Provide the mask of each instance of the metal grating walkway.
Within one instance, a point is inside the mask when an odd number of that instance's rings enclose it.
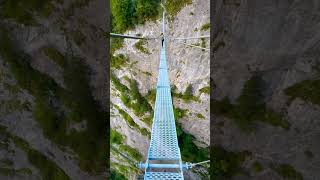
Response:
[[[183,168],[181,158],[180,150],[178,144],[172,101],[170,86],[167,67],[166,56],[166,39],[165,32],[164,13],[163,16],[163,20],[162,24],[163,28],[163,36],[160,54],[160,58],[158,79],[156,97],[154,116],[153,120],[152,129],[151,140],[148,153],[148,157],[146,162],[143,166],[145,170],[144,180],[155,179],[160,180],[164,179],[169,180],[183,180]],[[161,169],[170,168],[176,172],[152,172],[154,167]],[[151,161],[159,161],[155,164],[151,163]],[[167,163],[168,159],[170,161],[174,161],[176,162]]]
[[[158,180],[182,180],[183,178],[183,176],[179,173],[172,173],[168,172],[164,173],[160,172],[149,172],[147,173],[146,173],[145,177],[149,179]]]

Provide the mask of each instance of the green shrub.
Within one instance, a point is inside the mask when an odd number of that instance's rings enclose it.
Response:
[[[190,85],[188,85],[184,93],[177,93],[176,91],[176,87],[174,86],[171,88],[172,96],[178,98],[179,98],[185,101],[186,102],[188,102],[192,100],[193,101],[200,101],[198,97],[194,96],[192,92],[193,90],[191,83]]]
[[[181,128],[179,124],[177,124],[177,131],[178,141],[181,153],[182,159],[189,162],[198,162],[202,161],[207,160],[209,159],[208,154],[209,156],[209,152],[208,148],[198,148],[194,143],[195,137],[190,134],[185,133]]]
[[[143,46],[147,44],[147,41],[145,40],[140,40],[136,43],[135,43],[134,47],[140,51],[146,54],[151,54],[148,49]]]
[[[131,107],[137,115],[141,117],[144,114],[148,112],[153,113],[153,110],[151,106],[148,102],[146,98],[141,95],[139,91],[138,84],[136,80],[132,79],[131,81],[130,79],[130,94],[133,100],[137,102],[134,103],[134,102],[131,103]]]
[[[207,86],[202,88],[198,91],[201,93],[210,94],[210,86]]]
[[[210,174],[214,178],[219,178],[223,177],[226,178],[230,178],[234,175],[240,172],[241,172],[241,167],[246,158],[250,155],[250,153],[245,151],[239,152],[234,152],[228,151],[223,148],[219,146],[214,146],[209,150],[211,151],[210,155],[212,156],[211,165],[213,165],[210,170],[212,170]]]
[[[180,12],[181,9],[186,6],[190,4],[192,4],[192,0],[167,0],[164,5],[169,15],[172,17],[176,16],[178,12]]]
[[[153,104],[155,104],[156,96],[156,89],[153,89],[149,90],[146,96],[147,100]]]
[[[151,134],[146,130],[148,129],[142,128],[138,125],[136,124],[132,118],[128,113],[121,109],[117,106],[114,106],[118,109],[119,113],[124,119],[130,127],[135,129],[139,131],[142,135],[146,135],[144,136]]]
[[[263,81],[260,76],[254,75],[245,83],[240,96],[236,100],[236,104],[231,104],[227,97],[223,98],[221,101],[217,100],[212,100],[211,103],[212,108],[212,113],[215,114],[225,116],[230,118],[234,120],[239,127],[246,132],[249,132],[253,130],[253,123],[256,121],[261,121],[270,124],[274,126],[279,126],[285,129],[289,129],[290,125],[281,115],[271,110],[266,108],[263,95],[262,96],[263,86]]]
[[[111,0],[110,7],[111,5],[111,10],[112,28],[113,32],[120,33],[125,32],[125,31],[133,26],[133,20],[134,6],[133,1],[129,0]]]
[[[111,172],[110,179],[113,180],[126,180],[127,179],[124,175],[120,173],[115,170],[111,170]]]
[[[310,102],[314,104],[320,105],[320,80],[305,80],[287,88],[284,90],[285,94],[289,96],[293,99],[298,97],[306,101]]]
[[[186,113],[188,110],[187,109],[175,108],[174,109],[174,116],[176,120],[183,118],[186,114]]]
[[[112,32],[121,33],[125,32],[127,30],[132,28],[136,24],[143,24],[145,21],[150,20],[155,20],[159,13],[160,1],[158,0],[139,0],[135,1],[127,0],[112,0],[111,3],[111,10],[112,28]]]
[[[110,138],[110,143],[113,144],[113,143],[116,144],[120,144],[122,143],[124,139],[122,135],[115,130],[111,129]]]
[[[202,48],[206,48],[206,43],[205,38],[201,38],[201,46]]]
[[[122,54],[118,54],[120,55],[112,56],[111,57],[111,68],[114,68],[119,70],[120,69],[127,66],[129,61],[129,58]]]
[[[202,31],[206,31],[206,30],[210,29],[210,23],[211,22],[207,23],[201,26],[200,30]]]
[[[138,162],[142,160],[142,156],[140,152],[133,148],[127,145],[120,145],[119,148],[121,152],[125,152],[131,157],[138,161]]]
[[[120,97],[122,101],[128,108],[132,109],[135,114],[136,115],[140,117],[141,117],[148,112],[149,112],[151,117],[147,119],[152,119],[153,110],[151,106],[148,102],[146,98],[141,95],[138,88],[138,84],[136,80],[131,79],[127,78],[127,81],[129,81],[130,89],[121,83],[119,79],[112,73],[111,74],[111,80],[118,91],[120,91],[121,95]],[[146,123],[150,124],[150,121]]]
[[[150,72],[142,71],[142,73],[148,76],[152,76],[152,74]]]
[[[278,165],[271,165],[271,168],[275,171],[282,177],[285,179],[292,179],[299,180],[303,180],[303,177],[300,172],[296,171],[291,165],[287,164],[282,164]]]
[[[197,112],[196,116],[201,119],[205,119],[205,118],[202,114],[198,113]]]
[[[110,43],[110,53],[112,57],[114,53],[117,49],[119,49],[123,47],[124,39],[125,38],[111,38]]]
[[[116,89],[122,93],[126,93],[130,91],[129,90],[127,86],[123,85],[117,77],[112,73],[111,74],[111,80]]]
[[[145,21],[150,20],[155,20],[159,13],[159,4],[160,0],[136,0],[135,5],[135,21],[140,24],[143,24]]]

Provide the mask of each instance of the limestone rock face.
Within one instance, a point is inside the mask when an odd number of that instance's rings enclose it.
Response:
[[[62,68],[56,63],[51,60],[43,53],[42,48],[50,46],[65,54],[81,57],[85,64],[88,65],[89,77],[88,79],[90,92],[97,103],[104,107],[107,103],[107,98],[105,85],[108,72],[105,65],[107,57],[105,33],[106,29],[105,4],[101,1],[88,1],[88,3],[74,5],[75,1],[65,0],[64,3],[57,2],[53,5],[54,11],[47,17],[43,17],[38,14],[33,17],[37,23],[36,25],[24,25],[12,19],[1,18],[0,23],[1,31],[3,27],[10,31],[10,37],[13,39],[16,49],[29,55],[30,57],[30,64],[32,68],[52,78],[61,88],[65,88],[64,76]],[[37,121],[35,120],[33,112],[35,104],[35,97],[27,91],[20,87],[9,67],[9,64],[0,56],[0,125],[6,127],[8,132],[13,136],[19,137],[33,149],[41,154],[60,168],[72,179],[87,180],[106,179],[106,172],[97,174],[85,171],[80,167],[78,156],[71,148],[56,143],[46,136],[44,131]],[[0,146],[1,171],[0,175],[0,179],[41,179],[42,177],[39,167],[35,167],[28,158],[28,154],[13,142],[12,138],[7,138],[9,142],[9,147],[4,148]],[[86,119],[81,122],[70,124],[70,129],[77,131],[82,131],[87,129]],[[83,36],[82,42],[77,44],[72,38],[71,33],[79,30]],[[9,166],[3,165],[2,160],[6,158],[15,163]],[[14,175],[2,173],[3,168],[10,168]],[[53,101],[52,103],[58,106],[58,102]],[[1,133],[0,138],[3,138],[3,133]],[[0,3],[2,8],[4,3]]]
[[[319,155],[309,159],[305,156],[304,151],[308,150],[315,154],[320,154],[318,139],[320,126],[319,119],[319,106],[299,99],[294,100],[288,103],[288,99],[283,90],[303,80],[318,78],[317,66],[320,60],[320,17],[319,13],[320,3],[316,0],[306,1],[298,0],[274,1],[228,0],[224,1],[218,0],[215,4],[215,12],[214,16],[215,22],[213,41],[211,45],[216,50],[213,54],[212,72],[211,77],[216,87],[212,95],[213,99],[221,99],[226,96],[233,102],[241,93],[244,83],[251,77],[253,72],[259,72],[266,84],[263,92],[267,106],[277,112],[283,114],[285,119],[291,124],[289,131],[263,123],[257,123],[253,134],[247,135],[239,130],[233,121],[224,117],[213,115],[213,121],[211,125],[213,129],[212,134],[214,144],[221,145],[229,150],[236,151],[246,150],[252,152],[252,159],[261,161],[267,165],[261,173],[252,174],[244,179],[279,179],[277,173],[269,173],[270,169],[267,164],[270,163],[289,164],[302,174],[304,178],[310,180],[320,176],[319,171]],[[223,127],[218,127],[217,124],[221,121],[225,122]]]

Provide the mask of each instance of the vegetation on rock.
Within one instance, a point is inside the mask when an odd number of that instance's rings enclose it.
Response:
[[[11,134],[7,131],[5,127],[1,126],[0,125],[0,130],[1,134],[5,136],[8,139],[12,139],[15,144],[18,147],[23,150],[26,154],[30,163],[39,170],[41,177],[46,180],[57,179],[66,180],[70,180],[70,179],[66,173],[60,168],[56,164],[56,163],[49,159],[44,155],[38,151],[32,148],[26,141],[21,138]],[[8,168],[1,168],[0,170],[2,173],[6,173],[8,175],[13,175],[17,173],[30,173],[30,169],[21,169],[17,170]]]
[[[210,29],[210,23],[211,22],[207,23],[201,26],[200,30],[202,31],[206,31],[206,30]]]
[[[0,48],[0,55],[10,66],[11,71],[20,87],[26,89],[29,93],[35,97],[35,105],[33,109],[33,116],[42,128],[45,136],[54,142],[62,146],[69,146],[78,154],[80,167],[85,170],[93,173],[97,173],[103,171],[106,163],[105,158],[107,146],[105,139],[105,126],[107,114],[92,96],[88,78],[88,68],[81,58],[73,57],[68,59],[64,57],[65,63],[57,51],[52,51],[50,56],[61,65],[63,64],[63,69],[64,81],[66,88],[61,87],[49,76],[35,69],[30,65],[31,57],[18,49],[5,31],[1,31],[0,34],[1,43]],[[72,122],[80,122],[86,120],[87,128],[81,132],[74,129],[68,129],[68,125]],[[62,109],[63,106],[69,110]]]
[[[284,90],[285,94],[289,96],[293,99],[296,98],[300,98],[306,101],[310,102],[314,104],[320,105],[320,80],[316,79],[317,80],[305,80],[295,84],[289,87]]]
[[[242,167],[241,169],[243,163],[250,154],[249,152],[245,151],[240,152],[236,152],[228,151],[223,148],[219,146],[214,146],[209,150],[211,151],[210,155],[212,156],[212,160],[211,165],[212,165],[211,170],[211,174],[212,178],[218,179],[221,178],[230,178],[234,175],[242,171]]]
[[[201,93],[210,94],[210,86],[207,86],[202,88],[198,91]]]
[[[185,101],[186,102],[190,102],[191,100],[194,101],[200,101],[198,97],[193,95],[193,89],[191,84],[189,84],[186,89],[184,93],[180,93],[176,92],[176,86],[173,86],[171,89],[172,95],[173,97],[181,99]]]
[[[240,96],[236,100],[236,104],[231,104],[227,97],[221,100],[212,100],[211,104],[212,108],[212,114],[223,115],[230,118],[234,120],[237,125],[244,131],[249,132],[253,130],[253,123],[256,121],[261,121],[270,124],[274,126],[279,126],[285,129],[289,129],[290,125],[280,114],[273,111],[267,108],[264,99],[262,92],[263,90],[263,81],[261,77],[254,75],[245,83]]]
[[[287,164],[282,164],[278,165],[275,164],[271,165],[271,168],[275,171],[282,177],[285,179],[292,179],[299,180],[303,180],[303,177],[300,172],[296,171],[291,165]]]
[[[140,40],[136,43],[135,43],[134,47],[143,53],[147,54],[151,54],[148,49],[143,46],[147,44],[147,41],[145,40]]]
[[[192,4],[192,0],[166,0],[164,5],[169,15],[172,17],[176,16],[178,12],[180,12],[181,9],[186,6]]]
[[[139,0],[135,1],[127,0],[111,0],[111,10],[112,28],[112,32],[118,33],[122,33],[129,29],[133,28],[135,24],[142,24],[148,20],[155,20],[159,14],[160,2],[159,0]]]

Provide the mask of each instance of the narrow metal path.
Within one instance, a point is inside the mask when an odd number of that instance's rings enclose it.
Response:
[[[198,163],[183,163],[182,160],[177,136],[173,106],[170,83],[168,73],[166,53],[167,40],[165,18],[165,12],[164,10],[162,20],[162,37],[160,55],[160,59],[158,73],[158,78],[156,92],[156,97],[152,128],[151,139],[148,152],[148,155],[145,163],[140,163],[136,166],[144,170],[144,180],[184,180],[183,171],[194,167],[194,166],[209,162],[210,161],[205,161]],[[111,37],[123,38],[142,39],[150,40],[155,38],[138,37],[111,33]],[[199,37],[175,38],[173,40],[181,40],[201,38],[207,38],[210,36],[201,36]]]

